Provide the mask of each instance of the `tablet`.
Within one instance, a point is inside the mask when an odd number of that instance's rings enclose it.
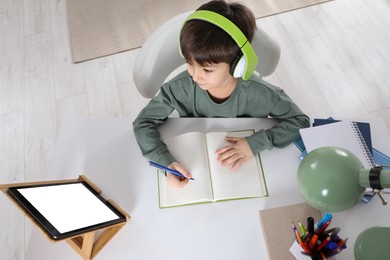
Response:
[[[8,188],[7,192],[41,228],[48,236],[54,240],[60,240],[75,236],[124,222],[126,222],[126,217],[114,207],[83,180],[78,182],[48,184],[33,184],[29,186],[12,187]]]

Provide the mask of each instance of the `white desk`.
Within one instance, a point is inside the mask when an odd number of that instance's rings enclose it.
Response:
[[[103,196],[114,200],[132,216],[131,220],[98,255],[95,259],[203,259],[246,259],[269,259],[258,216],[258,210],[303,202],[296,185],[296,171],[299,164],[299,150],[293,145],[260,153],[270,197],[213,203],[165,209],[158,209],[157,178],[154,169],[150,167],[142,156],[137,145],[132,131],[131,118],[114,118],[112,119],[73,119],[63,123],[52,167],[49,173],[48,179],[75,179],[82,172],[99,187],[103,190]],[[378,224],[390,227],[390,205],[384,208],[376,197],[369,205],[358,205],[351,209],[334,215],[332,226],[341,226],[341,237],[349,237],[347,248],[336,259],[353,259],[353,245],[358,234],[364,229]],[[265,119],[172,119],[161,128],[162,135],[166,137],[190,131],[216,131],[252,128],[256,129],[267,128],[273,124],[273,120]],[[80,259],[65,241],[52,244],[35,228],[26,253],[26,259]],[[373,146],[390,155],[390,142],[383,121],[372,121]],[[385,136],[385,141],[379,139]]]

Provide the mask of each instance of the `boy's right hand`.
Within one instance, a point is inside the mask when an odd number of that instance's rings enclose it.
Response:
[[[167,177],[169,184],[173,186],[178,188],[182,188],[186,186],[188,183],[190,178],[192,178],[192,176],[182,165],[177,162],[174,162],[169,165],[168,164],[168,168],[178,171],[186,177],[187,178],[182,178],[171,173],[167,172]]]

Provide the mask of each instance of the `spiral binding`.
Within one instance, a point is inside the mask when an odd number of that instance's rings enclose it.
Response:
[[[363,151],[365,157],[370,167],[375,167],[375,163],[373,159],[371,152],[368,147],[361,132],[358,127],[356,122],[350,122],[353,130]]]

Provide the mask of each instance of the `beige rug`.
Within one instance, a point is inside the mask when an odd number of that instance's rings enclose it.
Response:
[[[72,53],[74,62],[79,62],[113,54],[142,46],[143,43],[151,33],[155,29],[165,21],[176,15],[187,11],[194,10],[204,3],[209,1],[201,0],[67,0],[67,7]],[[243,3],[251,9],[257,18],[268,16],[324,2],[331,0],[236,0]]]

